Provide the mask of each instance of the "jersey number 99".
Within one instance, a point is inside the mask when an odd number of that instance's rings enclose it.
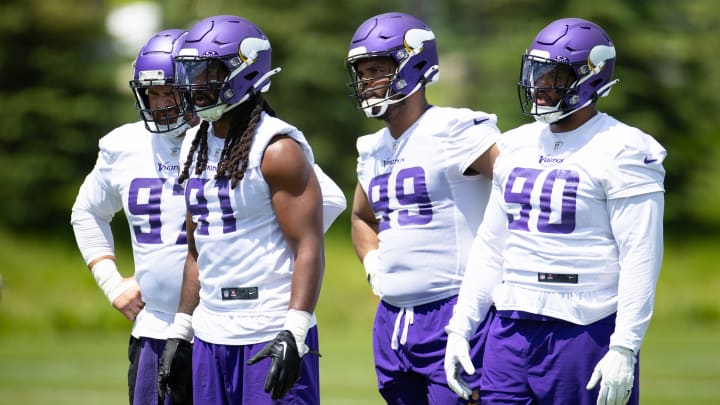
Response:
[[[392,173],[384,174],[371,179],[368,189],[368,198],[372,208],[379,220],[379,232],[389,229],[391,225],[391,214],[397,211],[397,226],[422,225],[429,223],[433,216],[432,204],[427,189],[425,173],[422,167],[412,167],[399,170],[395,175],[393,188],[390,187]]]

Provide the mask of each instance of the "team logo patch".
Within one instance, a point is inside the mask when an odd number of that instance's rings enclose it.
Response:
[[[543,166],[547,167],[549,166],[553,166],[561,163],[566,159],[557,157],[543,156],[541,155],[539,158],[538,163]]]

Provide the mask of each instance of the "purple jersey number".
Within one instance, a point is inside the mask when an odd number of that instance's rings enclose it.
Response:
[[[508,229],[530,231],[529,220],[532,209],[539,210],[537,228],[539,232],[548,233],[568,234],[574,231],[576,224],[576,210],[577,190],[579,182],[579,176],[575,171],[557,169],[549,171],[541,187],[539,201],[534,203],[531,198],[531,193],[535,187],[538,177],[543,171],[538,169],[524,168],[516,168],[511,172],[505,187],[504,196],[506,203],[512,203],[521,205],[518,217],[510,215],[508,219]],[[552,205],[553,190],[558,184],[563,187],[560,204]],[[549,221],[554,208],[559,211],[560,221],[555,223]]]
[[[190,178],[185,191],[187,205],[189,213],[194,217],[198,217],[196,221],[198,225],[196,232],[201,235],[209,235],[209,227],[208,216],[210,211],[208,207],[208,201],[205,195],[205,184],[212,180],[197,178]],[[220,207],[221,217],[223,224],[223,233],[226,234],[236,231],[236,223],[230,199],[229,192],[229,178],[220,178],[215,180],[215,186],[217,189],[217,195]]]
[[[129,187],[128,200],[128,210],[131,214],[140,216],[147,215],[148,219],[149,230],[145,233],[139,225],[133,225],[132,228],[138,243],[155,244],[163,244],[161,230],[162,225],[161,214],[161,202],[163,189],[163,185],[166,179],[158,178],[137,178],[132,180]],[[181,217],[182,224],[180,233],[175,243],[178,244],[186,244],[185,219]],[[178,190],[178,185],[173,184],[173,196],[182,195],[182,189]],[[139,197],[146,193],[147,199]]]
[[[393,211],[397,211],[397,222],[398,226],[421,225],[429,223],[433,216],[432,204],[427,189],[425,173],[422,167],[410,167],[398,171],[395,176],[395,185],[394,190],[389,189],[390,172],[376,177],[370,181],[368,197],[373,210],[380,220],[379,227],[380,232],[390,228],[390,216]],[[414,213],[409,208],[415,208]]]

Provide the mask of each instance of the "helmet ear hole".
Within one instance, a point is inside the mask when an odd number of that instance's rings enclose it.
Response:
[[[414,65],[413,66],[414,69],[422,71],[427,64],[428,63],[424,60]]]
[[[254,71],[250,73],[244,76],[244,77],[247,81],[251,81],[257,76],[259,72],[258,71]]]

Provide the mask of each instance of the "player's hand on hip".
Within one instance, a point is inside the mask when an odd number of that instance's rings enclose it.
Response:
[[[636,359],[635,354],[629,349],[619,346],[611,346],[607,354],[598,362],[586,387],[587,390],[593,390],[599,381],[600,383],[600,389],[597,402],[598,405],[623,405],[627,403],[631,393],[634,381],[634,374]]]
[[[272,399],[275,400],[282,398],[289,390],[299,378],[301,366],[301,357],[298,351],[296,341],[292,333],[287,330],[282,330],[278,335],[251,358],[247,362],[248,366],[254,364],[267,357],[271,357],[271,365],[265,380],[264,391],[268,393],[272,392]]]
[[[449,387],[463,399],[468,399],[472,393],[471,389],[461,377],[461,371],[465,371],[468,375],[473,375],[476,371],[469,354],[469,343],[464,337],[456,333],[450,332],[448,337],[444,360],[444,368]]]
[[[131,277],[123,280],[120,287],[123,290],[112,300],[112,306],[124,315],[129,321],[134,321],[138,313],[143,309],[145,304],[143,302],[140,288],[135,279]]]

